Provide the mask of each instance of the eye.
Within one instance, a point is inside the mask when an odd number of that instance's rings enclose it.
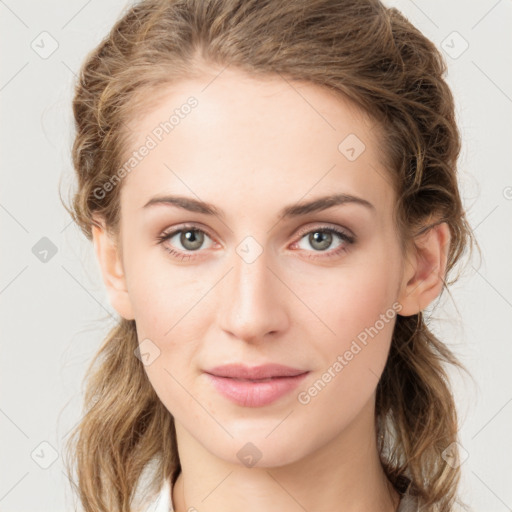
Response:
[[[172,255],[182,260],[193,258],[195,256],[185,253],[188,252],[195,252],[199,250],[203,244],[205,239],[205,236],[211,239],[206,232],[194,226],[184,226],[179,229],[173,231],[169,233],[164,233],[157,237],[158,243],[163,245],[166,251],[167,251]],[[164,244],[167,240],[171,241],[175,237],[182,247],[177,250]]]
[[[295,242],[294,246],[299,244],[301,240],[306,240],[306,243],[315,249],[315,252],[324,252],[332,245],[334,237],[341,240],[340,244],[326,255],[311,254],[306,257],[309,258],[328,258],[337,256],[346,251],[349,245],[353,244],[355,241],[355,237],[350,235],[339,229],[331,227],[322,226],[301,233],[302,237],[300,238],[299,242]]]

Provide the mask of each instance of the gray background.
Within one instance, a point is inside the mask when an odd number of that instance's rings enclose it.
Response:
[[[0,0],[0,36],[2,40],[2,64],[0,69],[1,131],[1,160],[0,217],[2,240],[0,275],[1,334],[0,439],[1,446],[0,511],[61,511],[73,509],[74,500],[62,468],[63,438],[79,418],[81,403],[81,381],[86,366],[113,322],[111,309],[90,244],[74,225],[58,199],[59,179],[65,193],[73,182],[70,153],[72,140],[71,101],[74,77],[87,52],[104,36],[127,3],[120,0],[54,0],[43,2]],[[512,218],[511,127],[512,111],[511,40],[512,5],[510,0],[454,1],[403,0],[386,3],[399,7],[409,19],[444,51],[449,67],[448,79],[456,96],[458,117],[464,140],[460,162],[461,188],[470,221],[483,250],[482,262],[476,257],[450,295],[444,293],[432,316],[434,331],[451,347],[473,374],[476,383],[452,372],[462,425],[461,442],[467,457],[463,462],[462,496],[477,511],[500,512],[512,509],[512,379],[510,370],[512,314]]]

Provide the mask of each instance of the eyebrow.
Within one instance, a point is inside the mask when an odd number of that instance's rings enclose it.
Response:
[[[375,213],[376,209],[374,205],[368,201],[362,198],[348,194],[340,193],[342,194],[334,194],[317,198],[310,201],[291,205],[285,207],[279,212],[279,217],[284,218],[292,218],[302,216],[310,213],[322,211],[338,205],[351,204],[355,204],[363,206]],[[209,203],[184,196],[158,196],[151,199],[145,204],[143,208],[147,208],[154,205],[166,205],[173,206],[193,212],[209,215],[215,215],[225,219],[225,213],[220,209]]]

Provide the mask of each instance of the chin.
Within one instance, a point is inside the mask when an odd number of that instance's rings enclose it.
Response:
[[[266,429],[262,432],[260,428],[242,430],[233,439],[226,435],[223,439],[214,440],[210,437],[204,445],[207,450],[217,457],[229,463],[249,468],[255,467],[264,468],[278,467],[294,463],[306,455],[307,448],[303,443],[304,439],[296,439],[284,432],[284,440],[280,435],[271,440],[275,432],[266,437],[271,430]],[[296,449],[299,445],[300,450]],[[276,424],[274,421],[274,429]]]

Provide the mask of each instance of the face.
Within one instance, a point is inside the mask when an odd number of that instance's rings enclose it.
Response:
[[[133,150],[144,154],[123,181],[121,195],[121,223],[122,257],[118,269],[122,284],[110,297],[122,317],[135,319],[147,375],[158,396],[174,417],[177,425],[217,457],[237,463],[239,449],[250,441],[263,453],[262,465],[286,464],[302,458],[338,436],[370,405],[386,361],[399,303],[403,262],[392,217],[395,196],[378,148],[378,128],[358,107],[310,83],[288,83],[279,77],[262,81],[226,69],[212,82],[212,76],[171,85],[157,105],[133,122]],[[274,363],[294,368],[304,375],[257,383],[212,376],[205,372],[233,362],[251,367]],[[338,195],[346,201],[316,204],[319,199]],[[173,111],[179,111],[171,131],[166,123]],[[194,107],[184,108],[190,96],[195,98]],[[182,197],[181,205],[170,198]]]

